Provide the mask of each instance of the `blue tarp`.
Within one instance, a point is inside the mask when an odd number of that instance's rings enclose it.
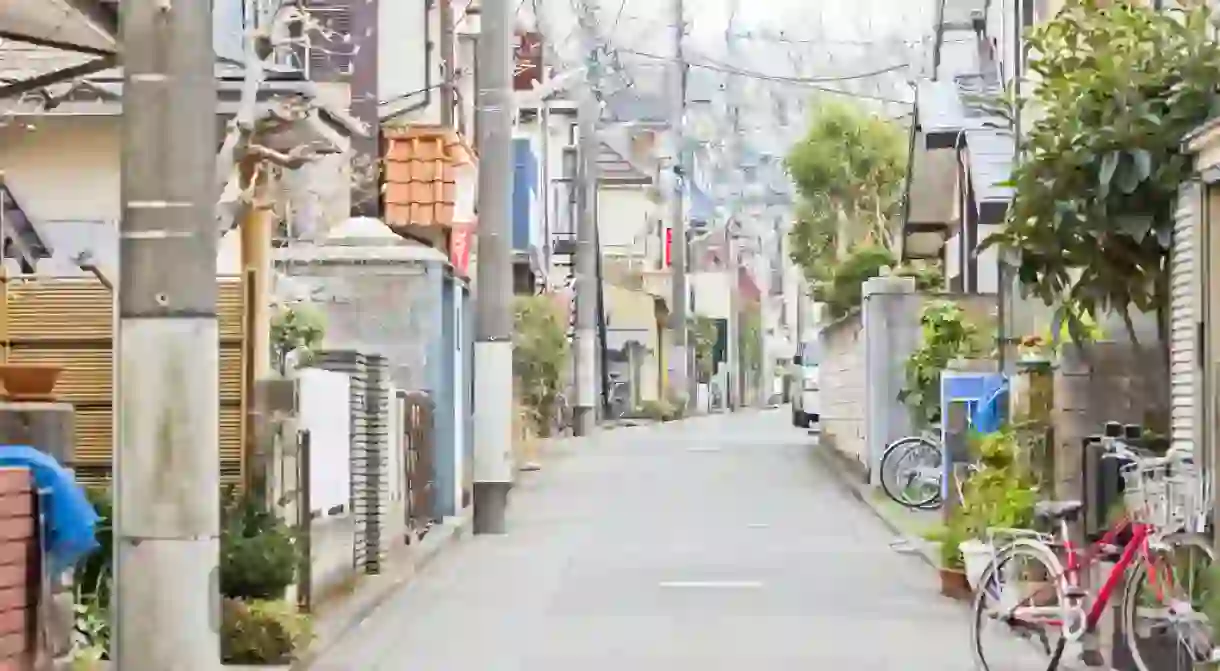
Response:
[[[98,517],[83,488],[75,482],[72,472],[57,462],[53,457],[27,446],[0,446],[0,466],[29,468],[33,476],[35,487],[40,491],[46,491],[50,494],[45,498],[44,521],[45,546],[53,573],[60,573],[73,567],[98,547],[95,534]]]
[[[998,388],[993,391],[990,395],[974,406],[971,421],[972,427],[980,433],[985,434],[999,431],[1002,427],[1004,415],[1003,408],[1007,405],[1008,393],[1008,383],[1005,379]]]

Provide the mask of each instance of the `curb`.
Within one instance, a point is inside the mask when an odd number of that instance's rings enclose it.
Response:
[[[873,500],[869,486],[862,483],[857,483],[853,473],[845,463],[846,458],[825,445],[815,444],[811,451],[812,458],[833,475],[833,479],[842,489],[859,502],[894,535],[900,538],[910,538],[909,530],[904,529],[895,521]],[[932,549],[923,544],[913,545],[915,551],[910,553],[901,553],[917,557],[934,570],[939,570],[939,560],[933,553]]]
[[[323,655],[356,630],[385,603],[407,585],[445,549],[465,538],[469,533],[473,510],[468,507],[458,516],[444,518],[441,524],[431,529],[417,546],[405,546],[393,553],[387,563],[389,570],[377,575],[364,576],[355,590],[347,599],[336,599],[330,612],[324,611],[316,616],[315,630],[326,629],[325,633],[317,635],[314,644],[289,667],[294,671],[307,671]]]
[[[811,448],[811,457],[833,475],[833,480],[848,494],[863,504],[891,533],[900,538],[909,538],[910,534],[891,518],[886,513],[872,498],[868,485],[858,484],[854,479],[845,457],[826,445],[816,444]],[[916,552],[898,552],[905,555],[917,557],[935,571],[939,571],[939,559],[934,553],[934,549],[924,545],[913,546]],[[1085,671],[1065,655],[1058,667],[1063,671]],[[1113,671],[1110,666],[1092,667],[1098,671]],[[1036,643],[1031,639],[1026,642],[1036,648]]]

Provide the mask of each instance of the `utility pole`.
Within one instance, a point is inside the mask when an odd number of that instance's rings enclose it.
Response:
[[[680,397],[684,397],[687,409],[694,405],[698,382],[694,378],[689,348],[687,250],[686,221],[683,195],[684,181],[688,176],[684,174],[684,122],[686,103],[686,67],[684,46],[685,20],[683,0],[672,0],[672,33],[674,56],[670,63],[668,83],[672,171],[672,187],[669,194],[670,199],[672,234],[670,247],[672,300],[671,329],[673,339],[672,364],[675,374],[671,379],[671,392]]]
[[[731,219],[725,226],[724,230],[727,265],[725,272],[729,277],[729,312],[727,321],[726,356],[728,371],[726,396],[730,410],[735,410],[741,405],[740,362],[740,349],[739,318],[740,304],[738,274],[738,262],[736,250],[736,242],[733,230],[735,222]]]
[[[124,2],[119,4],[123,57],[123,87],[118,323],[114,347],[117,360],[115,456],[114,460],[116,596],[112,666],[129,671],[212,671],[219,668],[218,581],[220,491],[218,437],[218,348],[215,211],[216,127],[217,100],[210,2]]]
[[[729,160],[728,165],[733,182],[732,201],[730,208],[730,218],[725,227],[725,242],[729,263],[726,272],[729,276],[730,308],[728,319],[729,346],[728,367],[730,407],[734,409],[745,405],[744,382],[740,336],[741,301],[739,293],[740,277],[740,258],[737,239],[741,225],[739,217],[740,183],[737,170],[740,163],[740,132],[739,113],[735,92],[735,75],[729,73],[727,77],[725,92],[731,125],[728,135]],[[730,12],[725,35],[727,51],[730,59],[734,58],[738,36],[735,30],[735,21],[739,6],[738,0],[731,0]]]
[[[596,212],[598,173],[597,164],[598,146],[597,125],[600,115],[600,104],[596,95],[596,79],[599,75],[597,48],[595,0],[585,0],[579,4],[577,17],[586,55],[586,87],[579,93],[578,120],[578,165],[576,186],[577,214],[577,237],[574,258],[576,305],[576,320],[573,351],[576,387],[573,428],[576,437],[592,434],[596,421],[597,377],[597,328],[598,292],[597,279]]]
[[[477,125],[480,153],[478,184],[479,229],[477,239],[475,378],[475,441],[473,502],[474,506],[473,531],[478,534],[505,534],[508,493],[512,483],[513,363],[512,263],[511,258],[511,204],[513,184],[512,128],[513,7],[512,0],[483,0],[481,12],[481,30],[477,55],[479,86],[477,94]]]

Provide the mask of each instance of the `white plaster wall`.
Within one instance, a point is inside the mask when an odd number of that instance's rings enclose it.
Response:
[[[120,216],[120,146],[119,117],[46,118],[33,122],[33,130],[27,130],[21,123],[0,127],[0,171],[21,208],[36,222],[71,221],[118,221]]]
[[[426,63],[427,46],[424,3],[398,1],[378,2],[378,95],[380,101],[387,101],[409,93],[424,89],[427,76]],[[440,58],[433,58],[433,81],[440,81]],[[434,10],[429,18],[435,24],[438,12]],[[439,43],[435,29],[432,34],[435,42]],[[433,93],[433,107],[438,96]]]
[[[698,272],[687,275],[694,296],[695,314],[711,318],[727,318],[730,312],[731,280],[734,273],[722,272]]]
[[[311,368],[299,371],[300,391],[300,410],[299,427],[310,431],[310,507],[320,516],[311,523],[311,586],[316,597],[322,597],[350,581],[356,572],[353,562],[356,529],[353,514],[349,507],[351,478],[351,453],[348,405],[349,377],[341,373]],[[338,514],[326,514],[340,505],[345,507]]]
[[[599,188],[598,221],[601,246],[605,254],[610,255],[643,257],[647,251],[646,240],[649,220],[654,205],[648,198],[646,187],[636,186],[610,186],[604,185]]]

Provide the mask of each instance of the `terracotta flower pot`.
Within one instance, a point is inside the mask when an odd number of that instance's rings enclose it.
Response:
[[[946,569],[940,569],[939,573],[941,584],[941,594],[949,598],[965,601],[969,600],[972,596],[972,592],[965,572],[960,570]]]
[[[6,363],[0,365],[0,382],[4,389],[4,396],[11,400],[54,400],[54,389],[59,377],[63,370],[62,366],[51,364],[34,364]]]

